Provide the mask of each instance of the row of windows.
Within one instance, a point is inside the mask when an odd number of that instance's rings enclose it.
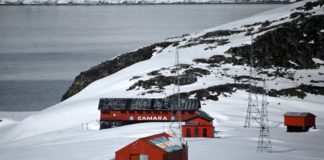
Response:
[[[137,106],[138,107],[148,107],[152,105],[152,100],[150,99],[139,99],[135,100],[119,99],[114,99],[112,100],[108,100],[101,102],[104,104],[108,106],[126,106],[127,103],[133,107]],[[154,100],[154,107],[160,107],[164,106],[165,102],[165,100]]]
[[[173,105],[176,109],[178,105],[177,101],[172,101],[168,99],[118,99],[100,99],[99,108],[102,109],[112,109],[116,108],[123,109],[150,109],[168,109],[172,107]],[[182,108],[191,109],[199,108],[200,104],[199,100],[192,99],[188,99],[184,100],[184,99],[180,101],[180,104]]]
[[[199,128],[195,128],[192,133],[192,130],[189,128],[187,128],[186,131],[186,137],[199,137],[200,136],[199,132]],[[202,131],[202,135],[203,137],[207,137],[207,128],[203,128]]]

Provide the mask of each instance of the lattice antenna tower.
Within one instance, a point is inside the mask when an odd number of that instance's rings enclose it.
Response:
[[[260,111],[258,103],[258,97],[254,90],[255,87],[253,87],[255,75],[256,75],[253,66],[254,68],[254,64],[253,47],[253,34],[251,34],[251,38],[250,53],[250,62],[249,77],[250,75],[249,81],[249,85],[248,102],[248,106],[245,121],[244,127],[245,127],[249,128],[251,125],[251,121],[256,121],[254,122],[260,123]]]
[[[180,92],[180,80],[179,73],[180,69],[179,60],[179,56],[178,47],[176,47],[175,61],[176,67],[176,82],[177,84],[175,85],[177,94],[176,103],[176,104],[171,102],[171,122],[169,128],[170,131],[173,136],[173,137],[178,138],[181,142],[185,142],[184,141],[182,137],[182,127],[181,122],[182,124],[181,113],[181,104],[180,99],[181,101]],[[173,101],[174,103],[174,99],[170,101]],[[178,114],[175,114],[176,113]]]
[[[267,89],[265,80],[263,80],[263,88],[262,101],[260,117],[260,126],[258,143],[257,148],[257,152],[272,152],[272,146],[270,136],[269,124],[268,117],[268,111],[267,106],[268,108],[267,93]]]

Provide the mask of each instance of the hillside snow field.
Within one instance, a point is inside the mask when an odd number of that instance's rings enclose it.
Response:
[[[80,92],[64,101],[35,114],[19,122],[11,120],[0,122],[0,159],[7,160],[23,159],[28,160],[46,159],[57,160],[71,159],[82,160],[109,160],[114,158],[114,152],[122,147],[138,138],[161,132],[167,131],[168,123],[146,123],[130,125],[103,130],[98,130],[99,113],[98,108],[99,98],[107,97],[124,98],[144,97],[151,98],[158,98],[173,95],[174,84],[165,83],[162,87],[150,82],[162,77],[172,77],[175,66],[175,56],[176,48],[179,48],[180,63],[184,66],[180,71],[181,75],[187,74],[188,70],[193,71],[196,75],[193,82],[181,85],[181,92],[186,93],[191,97],[197,96],[199,92],[194,91],[232,84],[241,84],[226,92],[219,91],[215,92],[207,90],[212,98],[202,97],[202,109],[215,118],[214,123],[217,137],[212,139],[202,138],[188,138],[190,160],[207,160],[222,159],[226,160],[247,159],[265,159],[300,160],[309,159],[318,160],[324,158],[324,118],[324,96],[318,92],[324,85],[324,65],[324,61],[318,58],[313,58],[310,65],[315,67],[297,67],[303,65],[298,62],[289,61],[290,65],[296,66],[286,69],[282,76],[275,77],[270,74],[278,70],[275,66],[262,69],[269,74],[262,74],[258,71],[258,76],[263,77],[266,81],[268,89],[278,91],[275,96],[268,96],[268,104],[271,137],[273,153],[257,153],[256,149],[259,130],[256,123],[250,128],[243,128],[246,113],[248,92],[238,86],[247,84],[243,77],[249,75],[249,67],[245,64],[238,64],[222,62],[218,65],[210,65],[201,61],[216,55],[223,57],[229,57],[224,53],[233,47],[240,47],[251,44],[251,31],[255,37],[264,35],[274,30],[281,24],[293,21],[302,16],[324,16],[323,5],[315,5],[310,9],[302,9],[305,3],[310,1],[302,1],[244,19],[200,32],[173,38],[165,40],[173,44],[166,47],[156,47],[150,59],[136,63],[106,77],[93,82]],[[304,133],[288,133],[283,123],[283,114],[288,111],[311,112],[317,116],[316,122],[317,129],[312,129]],[[279,91],[295,87],[294,93],[286,95]],[[262,80],[255,80],[255,86],[262,86]],[[316,91],[308,91],[309,87],[313,87]],[[299,12],[297,16],[291,16],[295,12]],[[301,84],[307,86],[300,88]],[[324,28],[319,32],[324,32]]]

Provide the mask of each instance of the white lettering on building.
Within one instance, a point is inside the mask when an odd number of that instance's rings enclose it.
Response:
[[[139,116],[138,115],[137,120],[143,121],[147,121],[145,120],[149,121],[153,121],[151,120],[156,121],[161,121],[161,120],[165,121],[169,119],[165,116]]]

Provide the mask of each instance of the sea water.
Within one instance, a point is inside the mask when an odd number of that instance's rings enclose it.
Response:
[[[255,14],[282,6],[278,4],[224,4],[220,5],[132,5],[78,6],[0,6],[0,111],[38,111],[60,102],[61,97],[71,84],[75,76],[95,65],[119,55],[153,43],[162,41],[167,38],[200,31],[206,29],[251,16]]]

